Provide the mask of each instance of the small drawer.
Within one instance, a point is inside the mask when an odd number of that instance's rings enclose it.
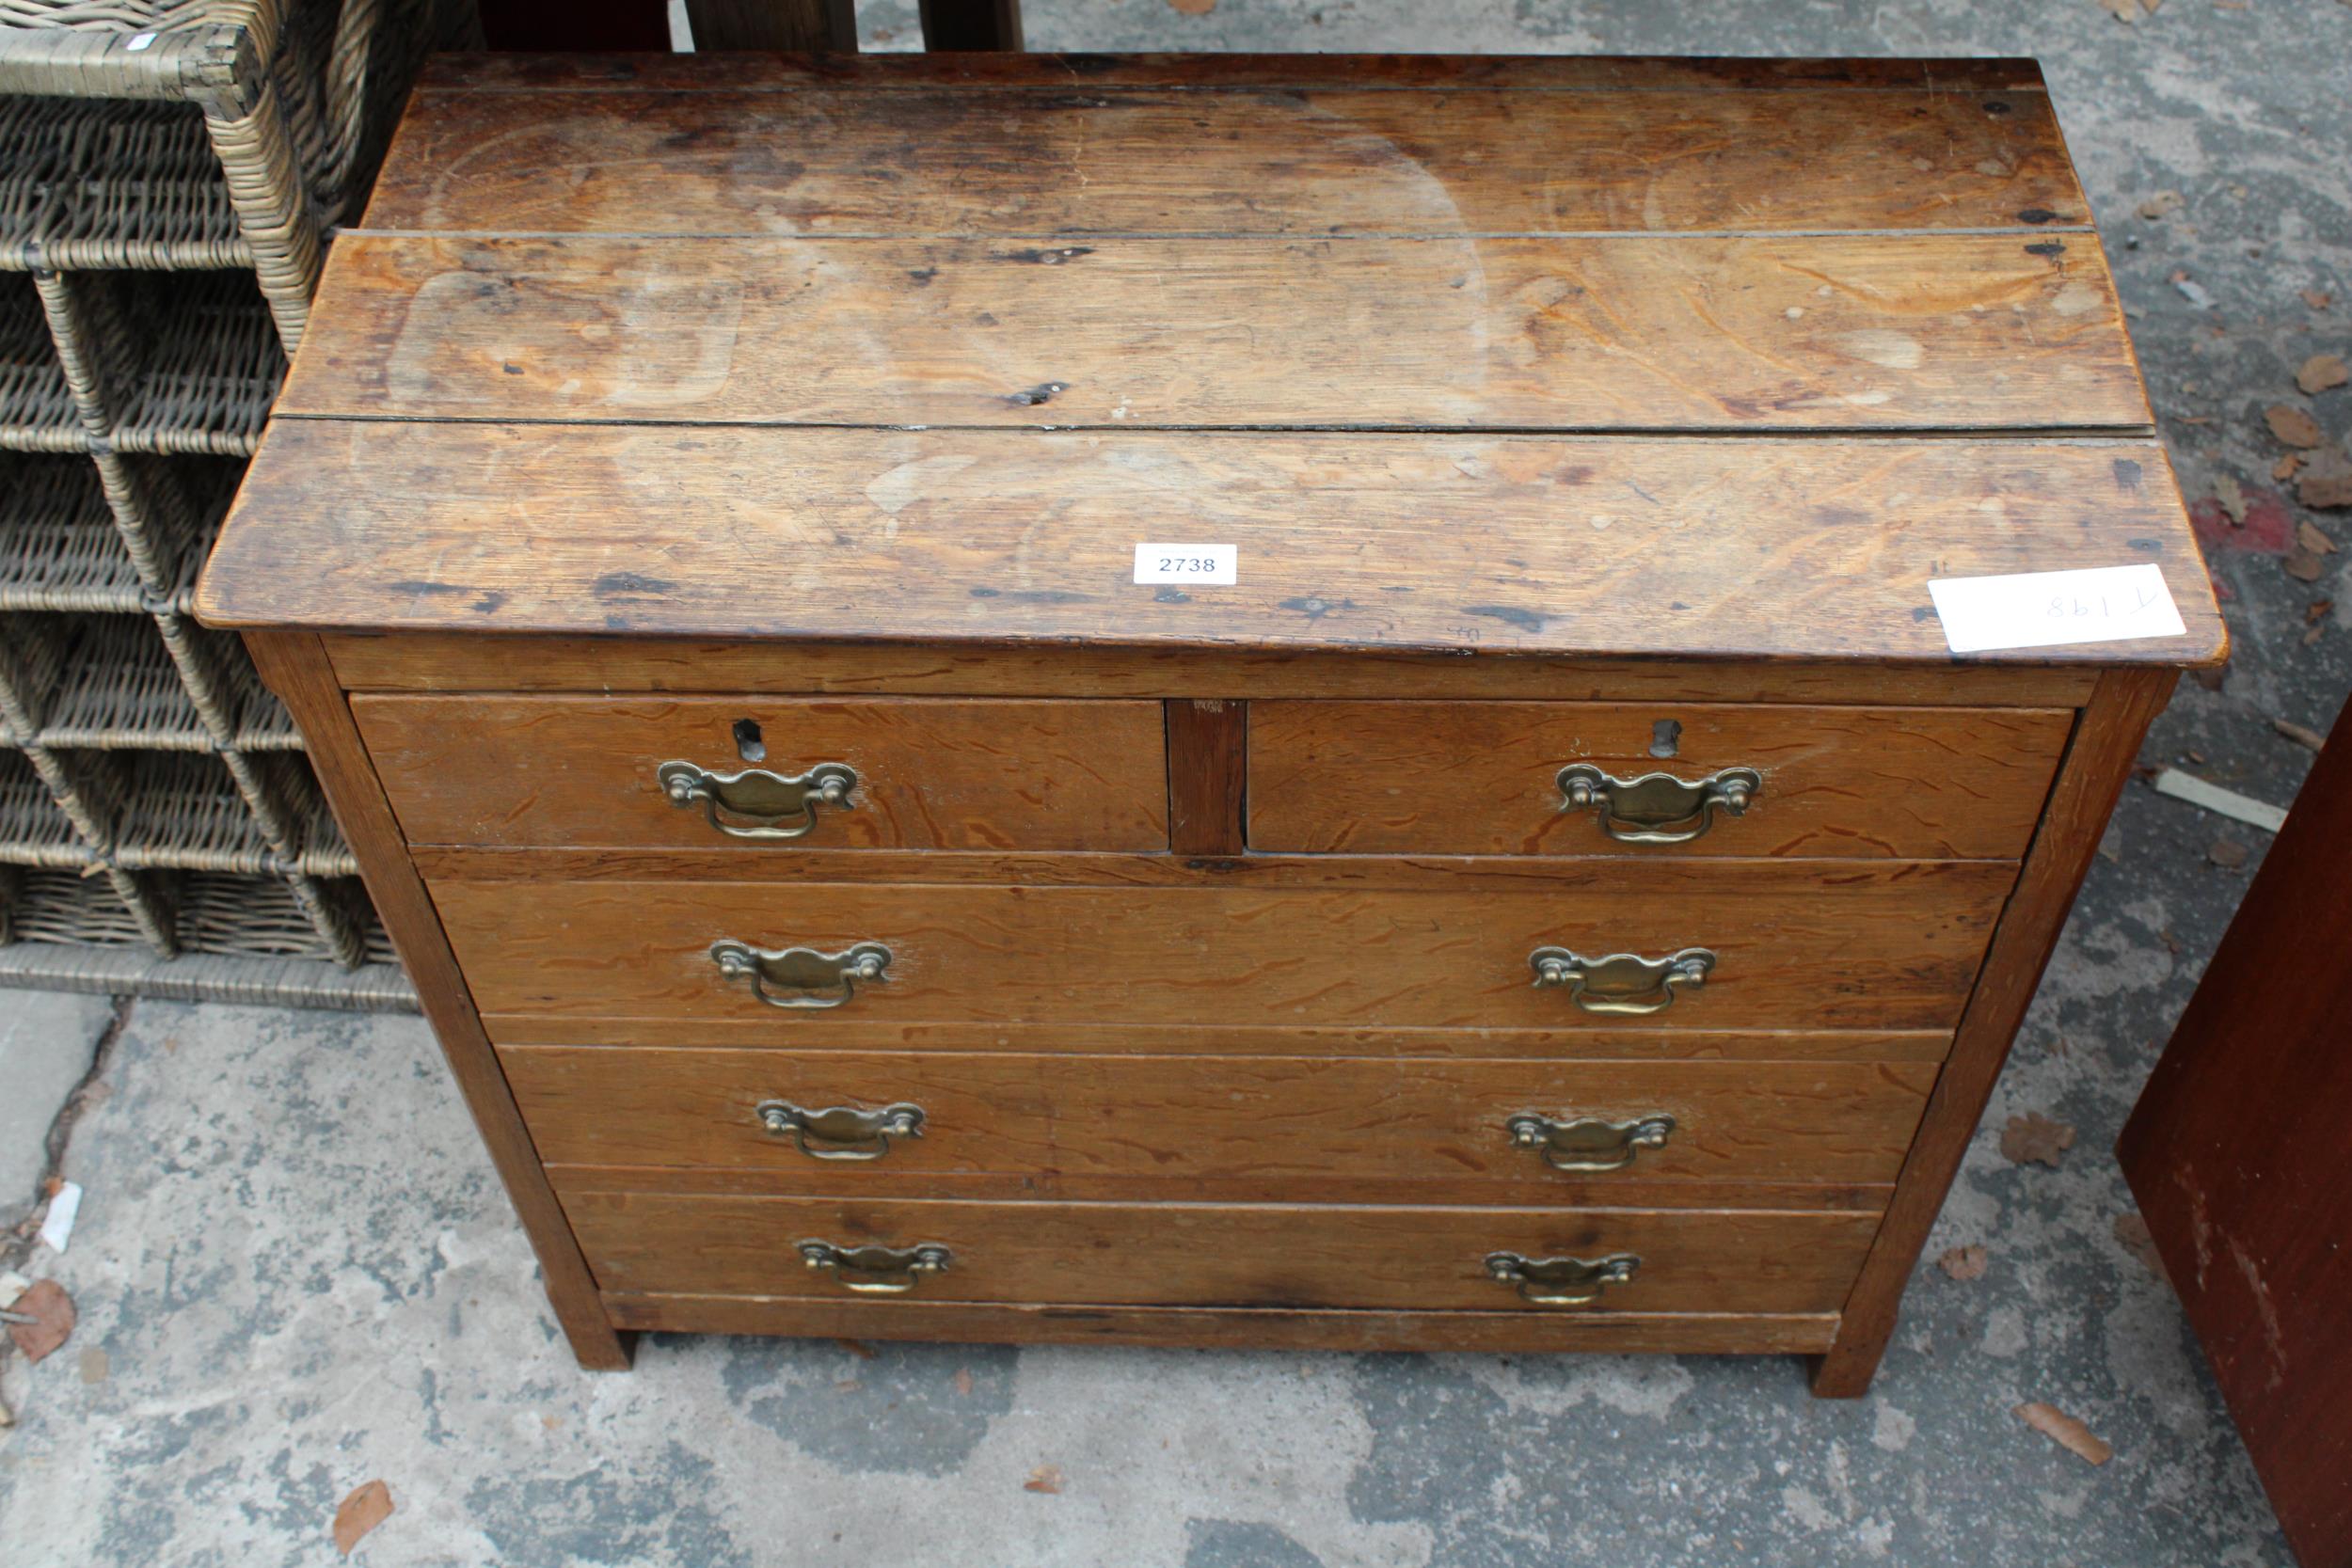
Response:
[[[858,1294],[914,1300],[1113,1305],[1489,1309],[1516,1313],[1622,1312],[1806,1313],[1840,1310],[1879,1223],[1877,1213],[1563,1209],[870,1200],[591,1191],[567,1194],[563,1204],[601,1290],[826,1298]]]
[[[1605,860],[1505,888],[1029,887],[675,880],[558,882],[435,880],[431,891],[482,1010],[548,1019],[765,1020],[780,1040],[807,1041],[834,1019],[938,1022],[1435,1027],[1950,1030],[1956,1023],[2013,871],[1987,863],[1794,863],[1689,861],[1645,865]]]
[[[1692,854],[1708,856],[2013,860],[2029,841],[2073,722],[2072,710],[1405,701],[1267,701],[1249,705],[1248,842],[1258,852],[1518,855]]]
[[[1677,1181],[1712,1193],[1727,1182],[1888,1184],[1899,1168],[1938,1071],[1933,1062],[1564,1062],[1345,1057],[1186,1056],[508,1046],[500,1056],[540,1155],[548,1164],[768,1172],[829,1192],[886,1194],[910,1182],[1001,1176],[1051,1184],[1072,1196],[1261,1196],[1270,1180],[1344,1196],[1349,1184],[1402,1184],[1491,1194],[1495,1201],[1544,1203],[1570,1185]]]
[[[1158,850],[1168,847],[1164,711],[1158,702],[925,699],[828,701],[750,696],[634,700],[582,696],[357,695],[351,708],[405,834],[413,844],[484,847],[620,847]]]

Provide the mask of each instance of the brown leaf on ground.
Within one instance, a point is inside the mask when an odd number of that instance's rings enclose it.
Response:
[[[2000,1149],[2004,1156],[2015,1164],[2041,1163],[2055,1169],[2059,1165],[2061,1153],[2073,1145],[2076,1132],[2071,1125],[2049,1118],[2035,1111],[2009,1118],[2000,1139]]]
[[[2095,1435],[2083,1421],[2045,1402],[2031,1402],[2015,1406],[2013,1413],[2020,1419],[2095,1466],[2106,1465],[2114,1456],[2112,1447]]]
[[[2339,547],[2334,540],[2308,519],[2298,520],[2297,531],[2297,541],[2301,547],[2322,555],[2336,553]]]
[[[878,1354],[872,1346],[861,1340],[848,1338],[836,1338],[834,1342],[846,1351],[862,1359],[872,1360]]]
[[[2324,573],[2323,558],[2297,544],[2282,560],[2284,571],[2297,580],[2307,583],[2315,582]]]
[[[2250,852],[2247,846],[2227,837],[2213,841],[2206,852],[2209,862],[2217,866],[2230,869],[2240,869],[2248,863]]]
[[[2303,615],[2306,626],[2315,626],[2324,621],[2334,608],[2334,599],[2323,597],[2311,600],[2307,603]]]
[[[1210,14],[1216,8],[1216,0],[1167,0],[1170,7],[1181,14],[1191,16],[1200,16]]]
[[[2279,459],[2274,465],[2271,475],[2275,483],[2290,481],[2303,465],[2304,460],[2298,453],[2289,452]]]
[[[2137,211],[2141,218],[2153,221],[2160,220],[2184,206],[2184,198],[2179,191],[2167,189],[2158,192],[2139,204]]]
[[[2148,1224],[2140,1212],[2132,1212],[2117,1215],[2113,1222],[2113,1231],[2117,1241],[2156,1277],[2169,1281]]]
[[[974,1375],[969,1368],[960,1368],[955,1374],[953,1382],[956,1393],[960,1396],[968,1396],[973,1392],[975,1385]]]
[[[386,1482],[379,1479],[368,1481],[346,1496],[337,1508],[332,1525],[333,1538],[340,1553],[347,1558],[360,1540],[391,1514],[394,1505]]]
[[[1052,1465],[1037,1466],[1024,1483],[1024,1489],[1030,1492],[1044,1494],[1057,1494],[1061,1492],[1063,1483],[1063,1474],[1059,1466]]]
[[[2235,478],[2225,475],[2215,480],[2214,494],[2233,526],[2241,526],[2245,523],[2248,505],[2242,487]]]
[[[2278,734],[2314,752],[2320,752],[2324,748],[2326,737],[2316,730],[2282,718],[2273,718],[2271,721],[2274,729]]]
[[[2136,24],[2145,16],[2153,14],[2162,0],[2098,0],[2098,4],[2117,21],[2127,24]]]
[[[2300,296],[2308,308],[2315,311],[2327,311],[2332,304],[2332,295],[2327,292],[2311,289],[2300,290]]]
[[[2298,387],[2307,394],[2313,394],[2352,382],[2352,372],[2340,355],[2328,353],[2312,356],[2299,369],[2296,377]]]
[[[1950,1277],[1956,1280],[1974,1280],[1985,1275],[1989,1266],[1988,1249],[1979,1243],[1947,1249],[1937,1259],[1938,1266]]]
[[[2352,462],[2338,448],[2321,448],[2312,453],[2298,478],[2296,495],[2305,506],[2324,510],[2352,506]]]
[[[2299,448],[2316,448],[2325,442],[2325,434],[2315,420],[2307,412],[2292,405],[2275,404],[2265,410],[2265,419],[2273,436],[2285,445]]]
[[[15,1303],[9,1310],[35,1319],[33,1323],[8,1324],[8,1335],[28,1362],[38,1363],[68,1341],[77,1318],[71,1295],[54,1280],[43,1279],[33,1284]]]

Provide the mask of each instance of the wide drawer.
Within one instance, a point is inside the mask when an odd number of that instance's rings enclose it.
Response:
[[[1248,839],[1257,851],[1546,855],[1615,853],[1913,859],[2015,859],[2025,850],[2073,723],[2071,710],[1419,701],[1271,701],[1249,705]]]
[[[782,1037],[808,1039],[834,1017],[922,1021],[1573,1028],[1640,1022],[1671,1028],[1952,1028],[2011,879],[2010,867],[1981,863],[1799,864],[1695,862],[1595,863],[1591,873],[1503,891],[970,886],[775,882],[437,880],[432,893],[482,1010],[549,1018],[767,1019]],[[1538,987],[1537,959],[1548,951],[1581,957],[1590,977]],[[1679,974],[1706,965],[1698,987],[1657,977],[1670,959]],[[1611,955],[1634,955],[1643,964],[1601,965]],[[877,978],[835,977],[861,964]]]
[[[1493,1309],[1506,1311],[1796,1313],[1840,1310],[1880,1220],[1875,1213],[1563,1209],[867,1200],[576,1191],[563,1203],[601,1290],[836,1298],[858,1287],[899,1287],[909,1300],[1124,1305]],[[1542,1263],[1632,1261],[1584,1305],[1541,1305],[1495,1274],[1498,1252]],[[834,1248],[944,1249],[946,1266],[936,1272],[897,1271],[869,1257],[865,1266],[810,1267],[803,1248],[810,1243]],[[1596,1289],[1564,1280],[1530,1287],[1533,1294],[1575,1295]]]
[[[1337,1193],[1349,1182],[1415,1182],[1517,1193],[1503,1201],[1538,1202],[1573,1181],[1886,1183],[1895,1179],[1937,1074],[1932,1062],[1597,1062],[857,1052],[590,1047],[505,1047],[501,1057],[541,1158],[550,1164],[773,1171],[841,1193],[914,1179],[1009,1175],[1071,1185],[1168,1187],[1306,1181]]]
[[[351,707],[406,837],[418,845],[483,846],[744,847],[780,852],[797,847],[1124,850],[1166,849],[1168,792],[1163,709],[1158,702],[930,699],[803,700],[758,696],[657,698],[357,695]]]

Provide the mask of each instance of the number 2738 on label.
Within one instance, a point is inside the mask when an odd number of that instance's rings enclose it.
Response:
[[[1139,584],[1182,583],[1230,585],[1237,584],[1238,546],[1232,544],[1168,543],[1138,543],[1135,547],[1133,581]]]

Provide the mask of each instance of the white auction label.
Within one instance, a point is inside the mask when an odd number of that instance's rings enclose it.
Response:
[[[1164,583],[1237,584],[1238,546],[1233,544],[1170,543],[1138,543],[1135,547],[1134,582],[1140,584]]]
[[[1989,577],[1931,579],[1928,585],[1951,651],[1961,653],[2185,635],[2185,627],[2158,566],[2144,564]]]

